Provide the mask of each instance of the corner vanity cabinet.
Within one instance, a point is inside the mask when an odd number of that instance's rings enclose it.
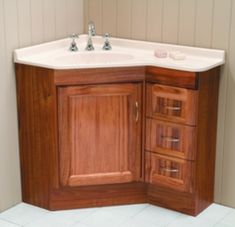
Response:
[[[16,65],[21,167],[23,201],[35,205],[52,210],[111,205],[141,203],[147,202],[189,214],[196,215],[213,202],[216,130],[219,75],[219,67],[215,68],[205,72],[197,73],[153,67],[135,67],[67,70],[55,70],[20,64]]]

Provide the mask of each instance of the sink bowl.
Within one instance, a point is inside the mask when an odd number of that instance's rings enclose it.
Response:
[[[54,58],[54,62],[57,64],[75,65],[82,64],[107,64],[117,62],[124,62],[128,60],[132,60],[134,57],[131,55],[130,54],[110,52],[109,53],[105,52],[88,52],[90,53],[84,52],[77,52],[75,53],[67,53],[66,55],[60,56]]]

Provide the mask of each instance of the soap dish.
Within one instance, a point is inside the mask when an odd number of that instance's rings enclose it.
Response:
[[[185,54],[179,51],[173,51],[169,53],[169,57],[173,59],[174,60],[185,60],[186,56]]]

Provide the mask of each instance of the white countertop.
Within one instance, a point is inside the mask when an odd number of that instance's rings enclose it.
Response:
[[[148,66],[153,66],[193,72],[202,72],[224,64],[225,62],[225,51],[221,50],[208,49],[183,46],[141,41],[113,38],[110,39],[112,47],[112,51],[104,51],[102,48],[104,42],[103,38],[98,36],[92,37],[95,48],[95,51],[89,52],[85,50],[87,39],[87,35],[81,35],[77,41],[79,52],[70,52],[68,49],[72,40],[68,38],[16,50],[14,52],[14,62],[24,64],[36,66],[53,69],[71,69],[94,68],[121,67]],[[185,60],[174,60],[170,57],[164,58],[158,58],[154,56],[154,51],[158,49],[165,50],[169,53],[173,51],[179,51],[185,55]]]

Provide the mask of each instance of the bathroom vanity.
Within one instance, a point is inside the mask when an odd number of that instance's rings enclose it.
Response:
[[[213,202],[216,132],[220,67],[224,62],[224,51],[193,48],[116,39],[112,39],[113,50],[107,53],[99,51],[88,54],[83,52],[76,55],[67,51],[68,40],[63,40],[15,51],[19,124],[21,168],[23,201],[38,206],[51,210],[139,203],[150,203],[196,216]],[[188,58],[185,62],[175,62],[170,59],[156,59],[151,50],[159,47],[169,49],[179,48],[187,54]],[[94,40],[96,48],[100,49],[101,37]],[[82,50],[84,46],[82,39],[77,47]],[[57,56],[64,52],[62,58]],[[114,58],[112,54],[118,53]],[[76,57],[81,60],[76,62]]]

